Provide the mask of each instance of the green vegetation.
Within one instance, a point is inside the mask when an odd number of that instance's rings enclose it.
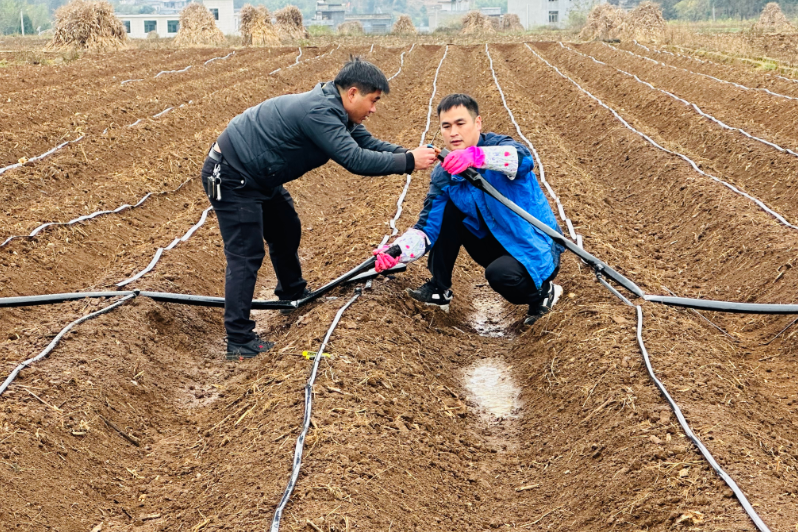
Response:
[[[37,28],[43,30],[51,27],[50,17],[47,6],[42,4],[29,4],[22,0],[0,0],[0,34],[10,35],[11,34],[20,34],[22,29],[21,22],[24,22],[25,35],[30,35],[36,33]],[[19,15],[22,13],[22,21]]]
[[[713,20],[713,7],[715,19],[754,19],[758,18],[764,7],[770,0],[659,0],[665,19],[697,20]],[[778,0],[779,5],[788,17],[798,15],[798,0]]]

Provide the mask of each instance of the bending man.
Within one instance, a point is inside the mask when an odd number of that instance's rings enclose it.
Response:
[[[352,173],[370,176],[407,173],[433,166],[436,152],[428,147],[411,150],[373,138],[361,123],[376,110],[376,104],[390,89],[385,75],[374,64],[355,58],[345,64],[333,81],[319,84],[309,92],[275,97],[250,108],[233,119],[211,148],[202,170],[202,181],[216,213],[223,241],[226,260],[224,321],[227,334],[227,359],[251,358],[271,348],[273,344],[257,336],[250,313],[258,271],[265,256],[264,240],[268,243],[270,258],[277,277],[276,295],[283,300],[297,300],[308,294],[307,284],[302,275],[298,252],[301,235],[301,225],[291,197],[282,185],[333,159]]]
[[[408,289],[410,296],[419,301],[448,311],[453,295],[451,288],[454,265],[462,245],[476,262],[485,268],[485,276],[490,286],[512,304],[529,306],[524,323],[530,325],[551,310],[562,293],[562,288],[552,282],[558,273],[560,257],[563,248],[498,202],[456,174],[473,167],[502,194],[548,226],[561,232],[533,171],[534,161],[528,150],[510,137],[493,133],[482,134],[482,121],[476,100],[465,94],[451,94],[442,99],[437,109],[442,136],[446,146],[451,152],[432,174],[430,188],[417,224],[394,242],[402,248],[402,256],[397,260],[383,253],[386,247],[376,250],[378,272],[391,267],[399,261],[410,262],[430,251],[428,266],[432,276],[429,282],[414,290]]]

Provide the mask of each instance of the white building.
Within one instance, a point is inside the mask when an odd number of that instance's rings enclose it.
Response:
[[[175,37],[179,28],[179,13],[167,14],[157,14],[127,15],[119,15],[118,17],[123,23],[130,38],[146,38],[150,32],[155,31],[159,37]],[[234,11],[233,0],[203,0],[203,4],[214,16],[218,28],[226,35],[238,35],[240,22],[240,14]]]
[[[564,28],[567,24],[570,11],[575,9],[584,10],[586,14],[594,5],[608,1],[606,0],[508,0],[507,12],[518,15],[522,25],[527,29],[548,25],[559,28]]]

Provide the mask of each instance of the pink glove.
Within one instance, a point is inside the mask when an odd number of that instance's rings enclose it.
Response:
[[[384,253],[378,253],[375,264],[375,271],[379,273],[390,269],[397,265],[401,259],[392,257]]]
[[[445,158],[442,164],[443,168],[452,175],[458,174],[470,167],[481,168],[485,163],[485,155],[483,150],[476,146],[472,146],[465,149],[450,152]]]

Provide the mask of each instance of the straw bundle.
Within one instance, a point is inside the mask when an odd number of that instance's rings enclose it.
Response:
[[[211,13],[204,5],[197,3],[191,3],[181,11],[180,15],[179,30],[174,40],[174,44],[179,47],[197,46],[219,44],[224,42],[224,35],[216,25],[214,17]]]
[[[244,46],[272,46],[279,45],[280,41],[276,31],[271,22],[270,14],[265,6],[254,7],[248,3],[242,7],[240,14],[241,19],[240,30],[243,40]]]
[[[81,50],[116,50],[124,47],[127,40],[127,35],[124,27],[120,20],[114,15],[113,7],[106,1],[93,2],[84,0],[74,0],[55,11],[55,24],[53,38],[47,46],[48,50],[70,48]]]
[[[411,19],[408,15],[401,15],[393,25],[391,33],[394,34],[404,35],[417,34],[417,31]]]
[[[659,5],[649,0],[642,2],[629,13],[618,32],[619,36],[622,40],[629,41],[635,40],[639,41],[657,43],[662,42],[666,34],[667,24],[664,19]]]
[[[796,30],[783,13],[778,3],[774,2],[770,2],[764,7],[759,20],[753,27],[753,30],[770,33],[774,32],[781,33],[792,32]]]
[[[290,41],[300,39],[308,39],[309,35],[303,24],[303,19],[301,11],[295,6],[289,5],[275,12],[275,17],[277,22],[276,27],[278,35],[282,41]]]
[[[520,17],[516,14],[506,14],[502,16],[500,30],[506,32],[520,32],[524,31],[524,27],[520,22]]]
[[[462,20],[462,28],[461,33],[465,34],[486,33],[491,33],[496,30],[490,20],[477,10],[475,10],[467,13]]]
[[[339,35],[346,35],[350,36],[359,35],[364,35],[364,30],[363,25],[358,21],[348,21],[339,25],[337,31]]]
[[[579,35],[580,40],[609,40],[617,38],[620,28],[625,23],[626,14],[624,11],[613,5],[606,3],[602,3],[595,6],[590,12],[587,18],[587,21]]]

